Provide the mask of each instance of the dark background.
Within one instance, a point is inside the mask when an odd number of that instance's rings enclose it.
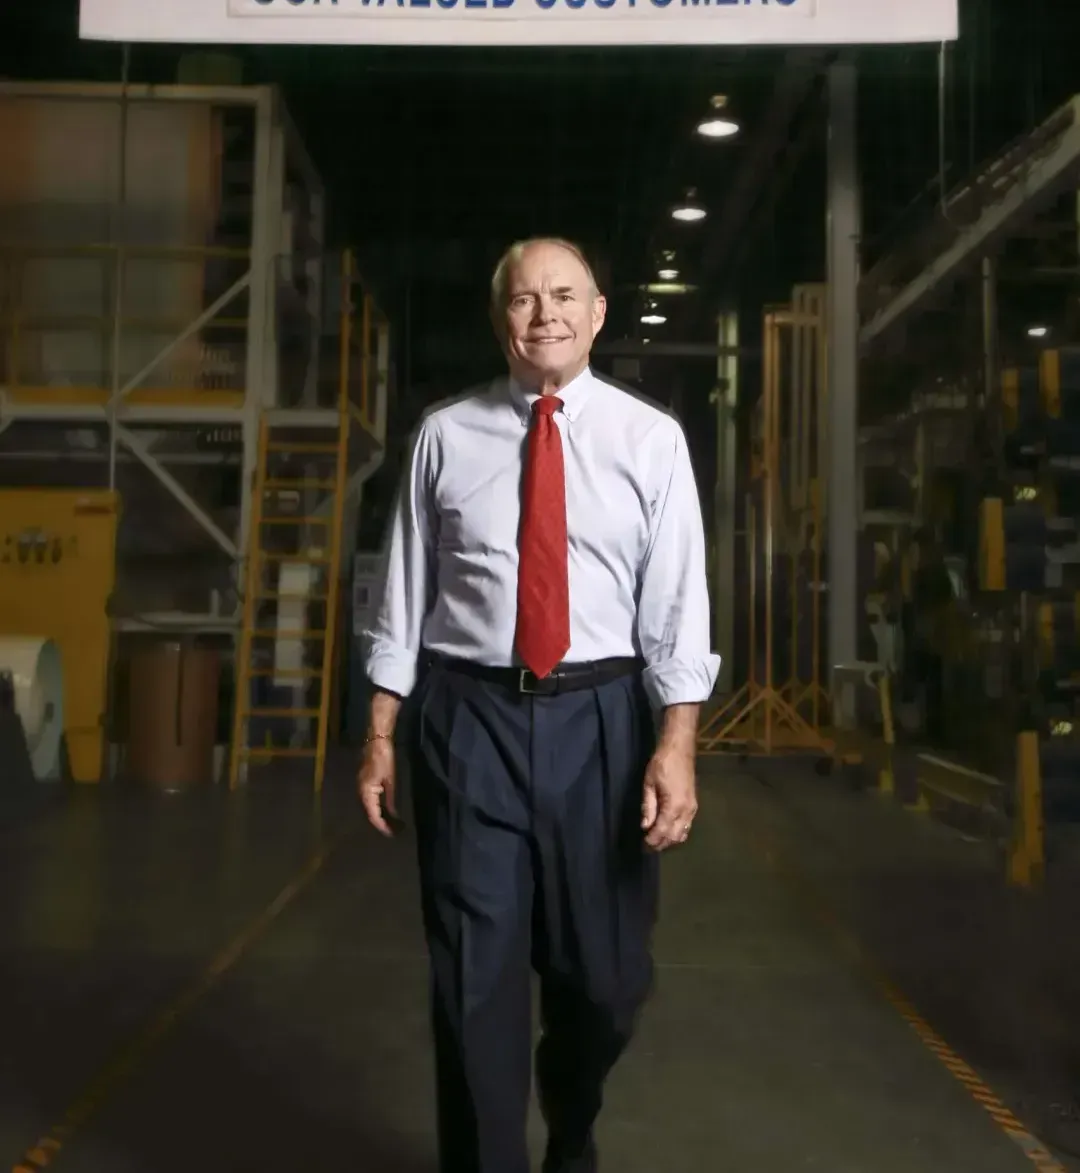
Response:
[[[244,82],[279,84],[328,188],[332,243],[357,245],[365,270],[395,326],[403,391],[394,430],[408,429],[423,404],[487,376],[500,365],[484,311],[490,266],[507,242],[525,235],[548,232],[578,239],[595,258],[611,301],[608,336],[633,336],[641,331],[638,285],[655,274],[659,249],[675,247],[683,274],[700,285],[663,328],[665,340],[713,340],[718,307],[739,307],[751,338],[764,303],[787,300],[793,283],[824,278],[825,122],[822,73],[829,52],[724,49],[530,50],[240,47]],[[1080,6],[1073,0],[961,0],[961,41],[948,49],[944,141],[939,141],[938,47],[867,48],[854,54],[860,65],[860,164],[864,186],[864,265],[870,265],[939,199],[943,161],[946,188],[1080,89]],[[0,4],[0,72],[10,78],[119,80],[121,46],[79,42],[76,0]],[[700,364],[685,375],[678,405],[703,463],[712,461],[708,390],[715,373]],[[131,81],[170,82],[190,46],[133,46]],[[692,133],[714,93],[725,93],[744,128],[738,140],[709,144]],[[704,226],[672,224],[668,208],[691,185],[711,210]],[[1022,292],[1006,298],[1006,312],[1027,313]],[[953,346],[953,325],[940,336]]]

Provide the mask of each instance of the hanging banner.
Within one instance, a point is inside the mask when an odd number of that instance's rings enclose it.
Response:
[[[80,0],[80,33],[86,39],[135,42],[433,45],[551,46],[562,45],[619,46],[642,45],[840,45],[954,41],[958,35],[958,0]]]

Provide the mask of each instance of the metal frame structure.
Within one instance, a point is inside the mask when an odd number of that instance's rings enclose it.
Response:
[[[819,287],[798,287],[790,307],[770,309],[764,317],[763,383],[751,481],[757,491],[748,494],[745,529],[747,535],[749,663],[746,683],[707,721],[698,739],[700,753],[742,752],[769,755],[787,750],[831,759],[836,746],[821,733],[820,627],[821,505],[817,485],[822,478],[821,452],[815,452],[811,443],[825,403],[824,293]],[[798,682],[795,671],[782,688],[777,686],[775,646],[776,561],[790,556],[794,591],[797,557],[808,536],[817,580],[812,591],[813,648],[809,682]],[[757,580],[759,524],[764,576],[760,594]],[[785,487],[782,447],[788,445],[788,482]],[[764,625],[758,623],[758,600],[764,596]],[[758,656],[762,657],[763,679],[759,679]]]
[[[310,323],[309,366],[317,366],[323,320],[328,316],[322,303],[328,275],[324,236],[325,200],[322,184],[277,90],[269,87],[174,85],[0,83],[0,100],[107,102],[120,107],[119,175],[112,240],[48,249],[0,247],[0,276],[7,275],[10,309],[6,315],[0,281],[0,339],[5,340],[10,362],[0,365],[0,434],[18,424],[105,427],[108,440],[109,486],[115,485],[118,461],[133,459],[142,464],[197,523],[231,564],[239,598],[243,559],[250,544],[260,426],[265,422],[292,427],[326,427],[336,424],[338,405],[320,403],[318,370],[310,370],[301,387],[292,385],[280,362],[279,322],[285,269],[303,265],[304,309]],[[128,133],[126,111],[135,103],[179,103],[227,110],[250,109],[253,122],[248,248],[153,248],[125,240]],[[18,376],[19,332],[28,326],[18,299],[19,275],[26,262],[47,252],[60,259],[78,256],[100,262],[112,291],[112,311],[97,326],[111,337],[111,371],[106,387],[26,386]],[[175,331],[167,344],[132,377],[124,377],[120,356],[125,337],[140,329],[135,307],[124,303],[127,265],[140,260],[156,262],[232,262],[242,269],[229,287],[191,321],[169,324]],[[359,486],[380,465],[385,438],[390,359],[388,326],[365,291],[360,294],[364,323],[376,335],[371,354],[364,357],[360,404],[353,405],[355,431],[346,515],[354,520]],[[191,428],[217,425],[239,430],[239,510],[234,533],[225,531],[168,466],[199,461],[200,453],[184,449]],[[171,355],[211,325],[243,331],[241,385],[223,389],[154,387]],[[235,631],[241,617],[240,605],[223,613],[178,611],[119,619],[120,630],[167,629],[190,632]],[[298,214],[286,206],[287,190],[303,191],[303,246],[289,238]],[[222,315],[246,297],[246,311],[230,319]],[[353,296],[342,277],[341,298]]]
[[[859,346],[866,348],[907,317],[921,310],[940,288],[992,252],[1003,239],[1016,232],[1044,206],[1080,178],[1080,95],[1063,105],[1037,129],[1011,145],[968,182],[944,200],[933,222],[912,240],[906,241],[864,275],[858,288],[863,324],[859,333]]]

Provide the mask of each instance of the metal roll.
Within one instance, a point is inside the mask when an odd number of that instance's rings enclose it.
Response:
[[[1053,736],[1040,741],[1040,771],[1041,775],[1044,813],[1047,820],[1076,822],[1080,817],[1080,743],[1075,736]]]
[[[1040,356],[1039,377],[1040,398],[1045,415],[1052,419],[1075,420],[1080,417],[1080,348],[1075,347],[1044,350]]]
[[[1072,586],[1080,573],[1077,563],[1077,523],[1075,518],[1046,515],[1047,503],[1037,500],[1005,506],[1000,499],[986,499],[980,507],[980,582],[983,590],[1024,591],[1038,593]]]
[[[55,780],[61,777],[64,722],[64,686],[62,658],[58,645],[51,640],[31,637],[0,637],[0,675],[10,675],[14,693],[14,706],[24,731],[34,775],[38,781]]]
[[[1060,678],[1068,678],[1080,668],[1080,593],[1072,599],[1045,601],[1040,604],[1038,610],[1037,632],[1040,666],[1043,671],[1051,673]]]
[[[1080,456],[1080,420],[1073,418],[1047,420],[1038,430],[1034,443],[1041,443],[1047,457],[1053,460],[1072,460]]]
[[[1007,432],[1026,429],[1037,423],[1040,412],[1040,383],[1039,370],[1034,367],[1024,368],[1005,368],[1001,375],[1001,397],[1005,428]]]

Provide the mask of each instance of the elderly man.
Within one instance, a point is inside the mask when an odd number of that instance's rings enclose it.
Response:
[[[539,1100],[549,1131],[544,1173],[590,1173],[598,1167],[593,1132],[606,1076],[624,1049],[652,981],[650,949],[661,850],[686,842],[696,810],[695,747],[699,706],[711,694],[720,660],[711,652],[703,525],[684,432],[668,413],[597,378],[588,365],[607,307],[580,249],[563,241],[539,238],[509,248],[493,276],[491,309],[510,375],[428,413],[419,430],[392,521],[383,600],[367,637],[367,672],[374,691],[358,790],[376,829],[390,835],[395,786],[394,729],[402,698],[414,693],[416,724],[410,759],[425,929],[431,963],[440,1160],[443,1173],[527,1173],[526,1125],[531,1065],[531,969],[539,973],[542,1035],[535,1055]]]

